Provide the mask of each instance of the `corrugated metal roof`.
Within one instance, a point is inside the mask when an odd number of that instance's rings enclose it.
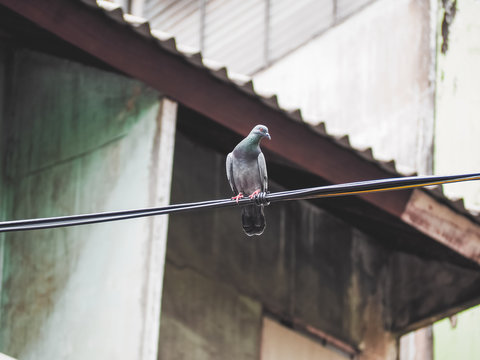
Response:
[[[270,16],[269,51],[269,61],[273,61],[279,58],[334,24],[334,0],[309,0],[293,2],[289,0],[272,0],[270,7]]]
[[[336,0],[336,17],[337,19],[341,19],[353,13],[359,9],[372,2],[376,0]]]
[[[201,49],[205,56],[220,60],[236,71],[252,74],[274,61],[279,59],[332,26],[338,21],[353,13],[374,0],[305,0],[299,1],[281,0],[150,0],[145,0],[142,15],[149,20],[151,25],[173,34],[183,44]]]
[[[241,1],[233,0],[208,0],[206,4],[204,43],[203,51],[205,56],[216,59],[220,59],[239,72],[244,73],[254,71],[264,66],[265,62],[264,40],[265,32],[265,14],[266,8],[265,1],[253,0],[245,0]]]
[[[150,26],[153,28],[160,28],[171,33],[175,34],[176,38],[183,44],[200,49],[201,34],[200,32],[201,24],[200,4],[198,0],[166,0],[162,1],[152,0],[145,0],[143,12],[150,20]]]
[[[127,14],[125,14],[119,5],[106,1],[84,0],[79,0],[82,2],[101,11],[105,12],[107,16],[122,24],[130,26],[132,30],[151,40],[155,40],[160,47],[176,55],[185,59],[194,65],[202,68],[218,79],[234,86],[246,93],[257,98],[266,105],[278,111],[283,113],[293,121],[301,123],[312,131],[317,133],[327,138],[341,146],[355,153],[360,157],[382,168],[387,171],[393,176],[401,176],[405,175],[397,171],[394,160],[388,161],[380,161],[375,159],[371,148],[361,150],[353,148],[350,143],[348,135],[340,137],[336,137],[328,134],[324,122],[315,126],[303,121],[300,109],[291,110],[280,108],[276,95],[270,95],[260,94],[255,91],[252,80],[246,76],[228,72],[226,68],[220,64],[210,60],[205,59],[200,52],[192,50],[192,47],[184,47],[177,44],[175,38],[169,34],[158,30],[151,30],[149,22],[145,19]],[[471,212],[465,208],[463,199],[450,199],[444,194],[441,185],[429,190],[425,190],[430,194],[443,203],[480,224],[480,215]]]

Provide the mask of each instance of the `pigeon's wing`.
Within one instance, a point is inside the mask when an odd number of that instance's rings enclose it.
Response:
[[[257,158],[260,177],[260,178],[262,189],[260,189],[264,192],[267,192],[268,188],[268,179],[266,163],[265,158],[262,152],[261,151]]]
[[[226,170],[227,178],[234,194],[237,195],[238,193],[237,189],[235,185],[233,173],[233,157],[232,153],[230,153],[227,155],[226,162]]]

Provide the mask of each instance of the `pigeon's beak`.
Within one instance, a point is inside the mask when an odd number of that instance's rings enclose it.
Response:
[[[270,141],[271,139],[271,137],[269,133],[268,132],[265,134],[265,138],[266,136]]]

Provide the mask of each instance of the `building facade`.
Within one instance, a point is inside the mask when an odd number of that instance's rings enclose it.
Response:
[[[479,303],[480,226],[475,216],[437,192],[419,190],[275,204],[266,208],[267,232],[254,240],[243,235],[237,208],[78,227],[1,234],[2,272],[0,318],[0,352],[20,359],[49,358],[234,359],[280,359],[295,354],[304,358],[398,359],[400,336]],[[2,216],[5,220],[153,206],[228,197],[230,193],[224,172],[225,155],[258,122],[269,126],[273,139],[264,145],[272,191],[400,175],[392,163],[376,160],[370,151],[362,152],[352,147],[348,140],[326,132],[324,126],[306,121],[299,113],[280,108],[276,97],[262,97],[247,79],[232,76],[225,68],[208,66],[202,55],[177,46],[175,39],[151,29],[151,23],[126,13],[110,2],[49,0],[48,7],[30,2],[0,1],[2,24],[1,163]]]

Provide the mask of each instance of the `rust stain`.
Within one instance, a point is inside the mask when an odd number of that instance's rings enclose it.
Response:
[[[466,257],[480,263],[480,227],[466,218],[455,213],[445,205],[433,204],[431,198],[427,195],[417,191],[412,197],[407,206],[405,211],[402,215],[402,219],[422,232]]]
[[[134,109],[137,98],[141,95],[142,91],[142,89],[140,85],[136,85],[133,87],[132,96],[127,100],[126,104],[126,108],[127,112],[131,112]]]
[[[359,350],[354,347],[348,343],[337,338],[317,328],[307,324],[302,320],[296,317],[288,319],[291,329],[298,330],[301,332],[305,332],[309,334],[314,338],[318,339],[322,344],[328,344],[333,347],[347,354],[353,358],[359,354]],[[281,311],[274,311],[272,313],[286,321]],[[269,311],[271,312],[271,308]]]
[[[137,84],[132,88],[132,92],[129,98],[126,100],[124,108],[119,112],[116,118],[116,120],[120,123],[121,123],[125,122],[129,115],[136,110],[137,106],[137,103],[138,99],[142,94],[143,93],[142,88],[139,84]]]
[[[308,325],[306,325],[305,329],[310,333],[335,347],[351,355],[352,356],[356,355],[358,352],[357,350],[348,344],[322,331],[312,326]]]
[[[415,224],[417,228],[421,228],[428,233],[432,234],[432,233],[436,234],[452,247],[460,250],[461,246],[465,243],[465,232],[455,223],[439,217],[430,211],[426,211],[420,208],[414,208],[408,213],[411,223]],[[443,223],[443,228],[437,225]]]
[[[42,325],[55,309],[56,304],[70,277],[69,264],[73,259],[59,257],[59,253],[55,251],[54,242],[43,239],[29,239],[13,233],[8,239],[9,247],[9,262],[4,284],[5,293],[9,295],[3,298],[4,317],[1,324],[8,329],[6,336],[13,336],[8,345],[8,350],[13,354],[19,353],[32,341],[41,337]],[[57,271],[60,267],[64,271]],[[41,241],[42,245],[38,245]],[[22,334],[21,338],[18,334]]]
[[[363,315],[364,319],[363,321],[365,325],[363,339],[360,345],[361,352],[356,359],[361,360],[393,360],[398,358],[396,339],[394,335],[385,329],[384,324],[384,316],[385,306],[382,299],[384,296],[381,289],[367,298],[367,305]]]

